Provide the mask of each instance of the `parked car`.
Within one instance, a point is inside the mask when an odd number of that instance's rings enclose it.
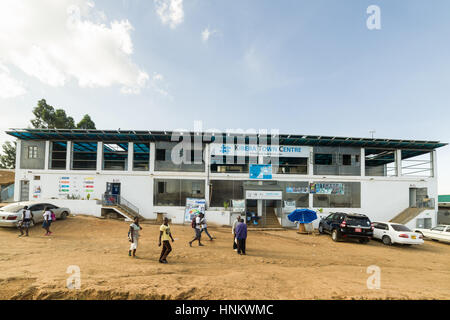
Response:
[[[420,233],[425,237],[433,240],[440,241],[448,243],[450,243],[450,225],[439,225],[435,227],[430,229],[421,229],[417,228],[416,227],[415,232]]]
[[[422,244],[424,243],[422,234],[413,231],[404,225],[395,223],[387,222],[374,222],[373,238],[381,240],[385,245],[391,245],[397,243],[397,244],[412,245]]]
[[[373,226],[369,218],[365,214],[349,213],[345,213],[335,212],[337,213],[332,213],[326,217],[321,219],[319,223],[319,233],[330,233],[333,241],[338,241],[342,239],[353,238],[359,240],[360,243],[368,243],[373,234]]]
[[[0,226],[5,227],[17,227],[18,222],[22,220],[22,212],[25,206],[28,206],[29,210],[31,210],[34,216],[34,224],[39,224],[37,223],[43,222],[44,218],[43,219],[44,208],[47,207],[54,212],[57,219],[66,219],[70,212],[69,208],[61,208],[49,203],[27,202],[22,202],[18,203],[14,203],[0,208]]]

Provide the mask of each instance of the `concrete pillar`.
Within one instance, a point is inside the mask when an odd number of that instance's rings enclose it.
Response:
[[[311,149],[308,161],[308,175],[312,176],[313,175],[314,165],[314,156],[313,149],[311,146]]]
[[[20,191],[21,183],[20,185],[21,176],[20,163],[22,147],[21,144],[21,140],[17,140],[16,143],[16,154],[15,173],[15,178],[14,197],[14,201],[19,201],[20,199]]]
[[[134,153],[134,144],[133,142],[129,142],[128,145],[128,166],[127,171],[129,172],[133,171],[133,167]]]
[[[308,195],[309,203],[309,208],[313,208],[313,194],[309,193]],[[311,181],[307,182],[310,184],[313,182]]]
[[[99,172],[103,170],[103,141],[102,143],[101,141],[97,143],[97,156],[96,171]]]
[[[434,150],[430,153],[431,169],[431,176],[437,178],[438,175],[437,170],[437,152],[438,151]]]
[[[151,142],[150,145],[150,149],[149,166],[149,170],[152,175],[154,172],[155,167],[156,151],[156,146],[154,142]]]
[[[72,152],[72,141],[67,141],[66,159],[66,171],[67,171],[71,170]]]
[[[50,148],[51,144],[49,140],[45,141],[44,158],[44,170],[48,170],[49,168],[50,155],[51,153]]]
[[[398,177],[402,176],[402,165],[401,150],[396,150],[395,157],[397,169],[397,175]]]
[[[203,154],[203,159],[205,166],[205,172],[206,176],[205,183],[205,194],[206,204],[206,208],[209,208],[210,190],[209,184],[210,184],[209,176],[210,168],[210,146],[209,144],[205,144],[205,146]]]
[[[363,148],[361,148],[360,162],[361,170],[361,177],[364,177],[365,175],[365,149]]]

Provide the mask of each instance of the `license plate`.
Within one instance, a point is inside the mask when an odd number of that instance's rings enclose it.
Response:
[[[355,228],[355,232],[362,232],[362,229],[360,228]]]
[[[412,239],[416,239],[416,236],[411,236]]]

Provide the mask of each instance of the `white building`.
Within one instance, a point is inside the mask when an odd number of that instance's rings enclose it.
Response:
[[[74,212],[100,216],[108,210],[127,211],[154,220],[159,212],[165,214],[175,223],[184,223],[186,198],[201,198],[206,200],[206,215],[209,221],[219,224],[229,224],[232,219],[233,199],[245,204],[246,212],[254,212],[261,217],[258,224],[269,226],[280,223],[284,226],[292,226],[285,216],[295,208],[311,208],[323,216],[331,212],[354,212],[367,214],[372,221],[386,221],[394,219],[411,227],[435,226],[437,207],[437,182],[436,149],[447,144],[434,141],[421,141],[292,135],[261,137],[254,135],[211,134],[194,132],[180,134],[175,132],[41,129],[13,129],[6,132],[17,139],[16,180],[15,201],[36,200],[67,206]],[[265,176],[251,177],[255,169],[266,169]],[[185,160],[192,156],[193,161],[176,162],[179,154]],[[271,166],[254,166],[273,162]],[[120,202],[121,208],[111,205]],[[278,158],[279,166],[273,164]]]

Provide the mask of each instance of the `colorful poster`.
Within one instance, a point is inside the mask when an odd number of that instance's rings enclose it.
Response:
[[[94,192],[94,178],[92,177],[85,177],[83,183],[83,188],[86,195]]]
[[[70,177],[64,176],[66,177],[60,177],[59,180],[58,185],[59,183],[58,190],[58,195],[66,198],[70,193]]]
[[[299,187],[289,186],[287,187],[286,188],[286,193],[293,193],[304,194],[308,194],[309,192],[309,187]]]
[[[270,164],[250,164],[249,171],[249,179],[267,180],[271,180],[272,178],[272,165]]]
[[[344,184],[340,183],[311,183],[310,188],[310,193],[315,194],[332,194],[343,195],[344,193]]]
[[[41,186],[37,185],[38,186],[34,186],[33,193],[33,197],[34,199],[38,199],[41,198],[42,190],[41,191]]]
[[[285,211],[289,211],[290,212],[296,209],[296,201],[294,200],[290,201],[286,200],[284,202],[284,207]]]
[[[193,217],[201,213],[205,213],[206,204],[206,200],[205,199],[193,198],[186,198],[185,217],[184,219],[186,223],[192,221]]]
[[[232,200],[232,204],[233,206],[232,211],[235,212],[245,212],[245,200]]]

